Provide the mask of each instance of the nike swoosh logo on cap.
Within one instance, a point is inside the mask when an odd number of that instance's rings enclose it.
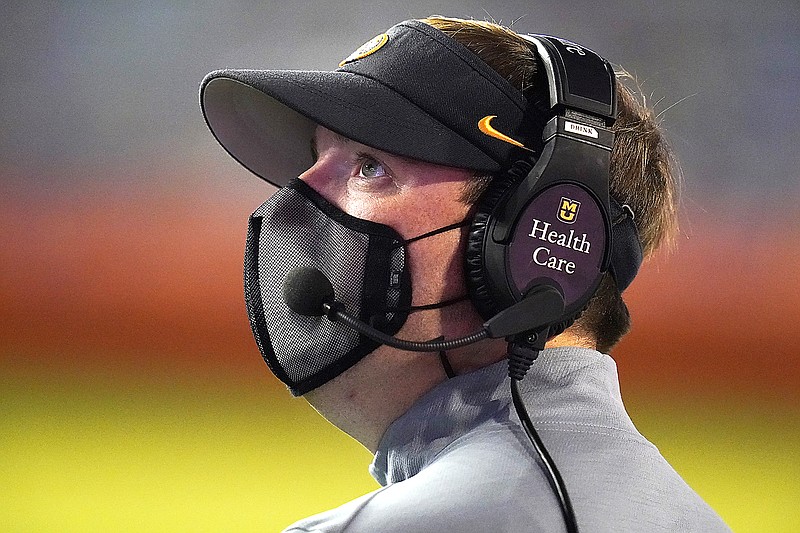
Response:
[[[486,135],[524,149],[529,150],[524,144],[508,136],[497,130],[491,125],[491,122],[497,115],[487,115],[478,121],[478,129]]]

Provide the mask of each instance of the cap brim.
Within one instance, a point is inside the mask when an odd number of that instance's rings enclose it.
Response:
[[[320,125],[358,142],[393,154],[438,164],[494,172],[499,169],[498,163],[481,150],[390,88],[368,77],[344,71],[217,70],[207,75],[201,84],[200,97],[204,117],[211,131],[223,147],[239,162],[258,176],[279,187],[296,177],[313,164],[310,142],[315,126]]]

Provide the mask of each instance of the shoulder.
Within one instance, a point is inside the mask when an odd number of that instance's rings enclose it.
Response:
[[[389,485],[333,510],[299,522],[285,531],[295,533],[347,531],[352,533],[380,531],[390,533],[458,531],[462,533],[494,531],[551,531],[560,526],[561,516],[543,475],[512,428],[497,426],[492,429],[470,433],[451,444],[417,474],[405,480]]]
[[[386,489],[386,487],[379,489],[331,510],[301,520],[286,528],[282,533],[330,533],[344,531],[350,524],[378,493]]]
[[[511,531],[556,531],[562,522],[559,509],[542,470],[530,452],[517,425],[509,422],[505,424],[495,424],[467,434],[456,440],[415,476],[390,486],[374,501],[395,516],[401,516],[403,526],[390,531],[458,531],[462,532]]]
[[[503,532],[548,532],[561,530],[563,522],[558,505],[540,466],[514,425],[497,424],[484,430],[472,432],[453,442],[415,476],[382,488],[335,509],[299,522],[288,529],[286,533],[337,532],[360,533],[379,531],[389,533],[458,531],[463,533],[492,531]],[[671,469],[651,445],[636,459],[624,451],[620,460],[608,460],[596,446],[587,455],[574,452],[560,464],[582,529],[601,531],[728,531],[723,522]],[[612,447],[606,447],[606,452],[620,453]]]

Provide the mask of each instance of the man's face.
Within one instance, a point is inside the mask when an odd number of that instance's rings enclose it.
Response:
[[[471,207],[461,200],[465,183],[472,175],[471,171],[425,163],[392,155],[344,138],[320,126],[314,137],[316,163],[299,177],[338,208],[353,216],[390,226],[406,240],[466,219]],[[305,398],[326,418],[374,451],[385,428],[420,395],[446,378],[438,357],[430,353],[402,352],[388,346],[381,346],[333,380],[306,394]],[[407,244],[407,255],[412,284],[412,306],[426,305],[465,296],[463,243],[467,230],[463,228],[445,232]],[[483,322],[469,300],[442,308],[410,313],[397,337],[414,340],[428,340],[442,336],[453,338],[475,332]],[[485,342],[448,352],[448,358],[458,371],[468,371],[498,359],[505,353],[504,344],[494,349]]]
[[[388,225],[397,231],[405,240],[463,220],[467,217],[470,207],[461,200],[465,183],[472,175],[471,171],[426,163],[389,154],[345,138],[322,127],[318,127],[313,141],[316,163],[299,177],[341,210],[355,217]],[[454,230],[408,244],[408,251],[413,291],[412,305],[424,305],[464,295],[466,290],[463,281],[461,240],[463,231]]]

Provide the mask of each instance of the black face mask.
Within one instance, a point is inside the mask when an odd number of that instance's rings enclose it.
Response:
[[[341,323],[332,321],[325,316],[303,316],[289,309],[282,295],[287,274],[297,267],[310,267],[318,269],[329,278],[334,288],[336,300],[344,304],[348,312],[388,335],[396,334],[414,310],[441,308],[461,299],[417,307],[410,307],[412,291],[405,247],[408,243],[464,226],[465,222],[441,228],[407,241],[389,226],[357,218],[342,212],[302,181],[296,179],[278,191],[250,216],[244,264],[244,288],[248,314],[256,342],[269,368],[297,397],[336,377],[376,349],[380,344],[363,336]]]

